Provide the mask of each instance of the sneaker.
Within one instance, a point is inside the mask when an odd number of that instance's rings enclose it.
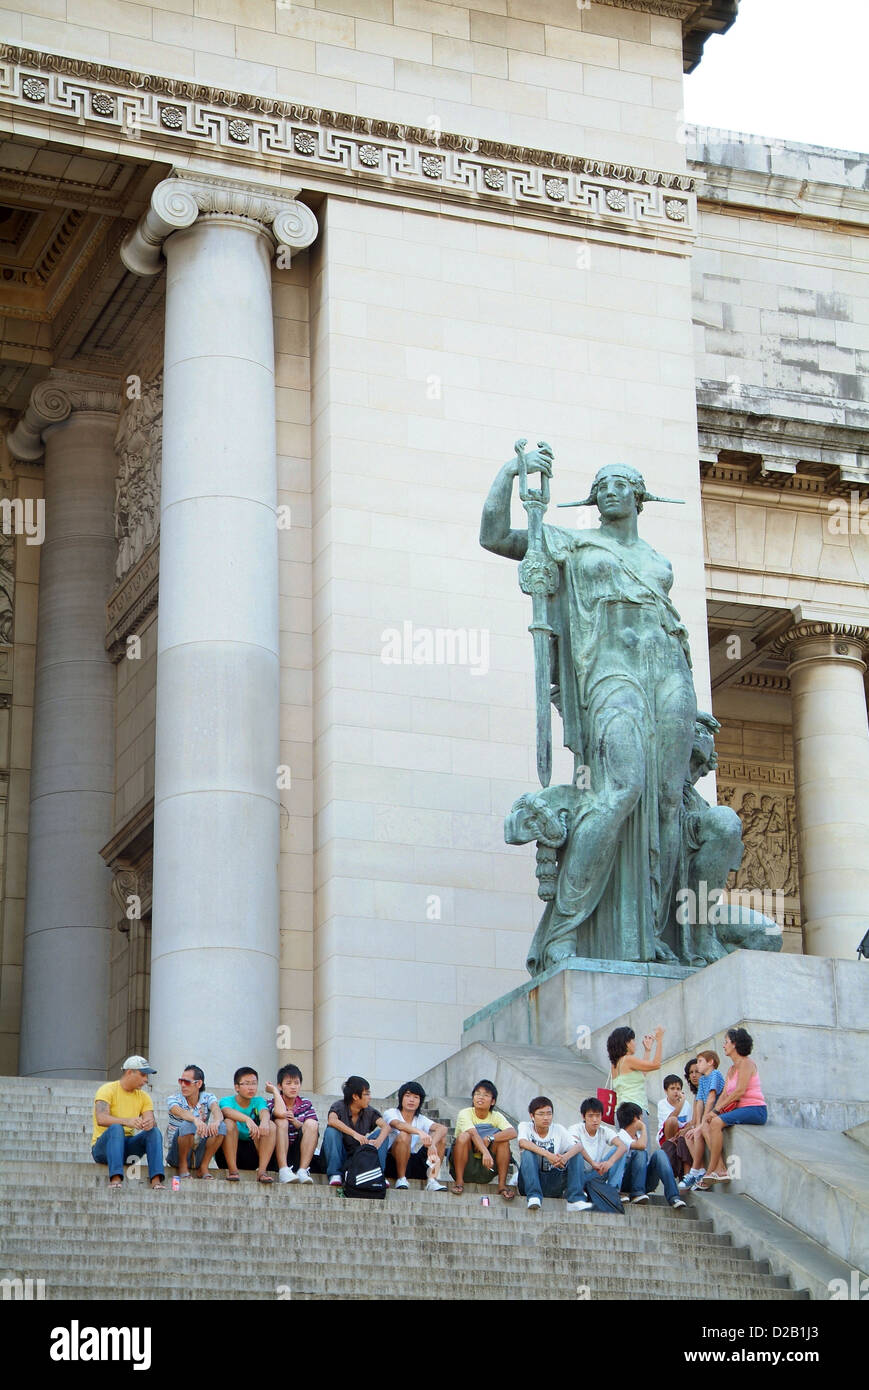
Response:
[[[440,1183],[433,1178],[429,1178],[424,1189],[427,1191],[442,1191],[446,1190],[445,1185]]]
[[[566,1203],[566,1210],[571,1211],[581,1211],[593,1209],[593,1203],[586,1201],[578,1201],[576,1202],[570,1202]]]
[[[300,1168],[295,1175],[295,1180],[301,1183],[313,1184],[313,1179],[308,1169]]]
[[[689,1175],[678,1183],[678,1188],[681,1190],[689,1191],[693,1189],[700,1180],[698,1176],[694,1175]]]
[[[621,1202],[627,1204],[632,1200],[628,1194],[621,1194],[620,1197]]]
[[[338,1187],[342,1185],[342,1180],[340,1175],[336,1174],[329,1179],[329,1187]]]
[[[631,1203],[636,1204],[649,1203],[649,1196],[646,1194],[639,1194],[631,1198]]]
[[[406,1177],[402,1177],[397,1179],[395,1185],[396,1190],[403,1189],[409,1189],[409,1183]]]
[[[280,1167],[278,1174],[278,1182],[284,1184],[291,1183],[297,1181],[297,1176],[292,1167]]]
[[[541,1208],[541,1199],[533,1196],[527,1199],[526,1206],[528,1210],[537,1210]]]
[[[684,1201],[677,1197],[670,1201],[670,1206],[674,1209],[685,1208],[687,1204]]]

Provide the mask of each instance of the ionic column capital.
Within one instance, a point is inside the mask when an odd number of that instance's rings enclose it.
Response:
[[[791,667],[798,663],[839,663],[854,664],[864,669],[869,651],[869,628],[856,624],[831,621],[800,621],[774,639],[770,644],[769,651],[780,656],[787,656]]]
[[[201,217],[236,217],[259,223],[287,253],[288,265],[292,253],[310,246],[320,230],[314,213],[304,204],[296,201],[300,188],[274,188],[264,185],[201,175],[191,176],[181,170],[155,186],[148,209],[125,239],[120,250],[122,262],[132,273],[145,276],[157,274],[163,266],[162,246],[165,239],[174,232],[190,227]]]
[[[118,382],[112,378],[93,376],[83,373],[52,371],[47,378],[34,387],[26,410],[7,436],[7,443],[11,454],[18,462],[37,462],[44,452],[43,433],[47,428],[63,423],[74,411],[90,411],[118,415],[121,405],[121,394]]]

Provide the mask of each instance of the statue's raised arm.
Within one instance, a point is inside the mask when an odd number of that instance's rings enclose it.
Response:
[[[514,479],[518,476],[520,464],[519,455],[515,455],[501,468],[492,485],[483,508],[480,533],[480,545],[493,553],[519,561],[525,557],[528,545],[528,534],[526,529],[511,529],[511,505]],[[552,475],[553,453],[548,445],[541,443],[536,450],[529,451],[523,456],[528,473],[538,472],[549,479]]]

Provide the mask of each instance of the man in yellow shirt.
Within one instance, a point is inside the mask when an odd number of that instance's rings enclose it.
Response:
[[[460,1111],[455,1121],[455,1138],[451,1154],[451,1167],[454,1178],[449,1190],[456,1195],[463,1193],[465,1181],[484,1184],[489,1182],[497,1172],[498,1192],[506,1202],[515,1198],[515,1189],[507,1184],[506,1179],[510,1156],[510,1141],[517,1137],[517,1131],[502,1114],[494,1109],[498,1094],[494,1083],[484,1078],[475,1085],[472,1095],[473,1105]]]
[[[121,1188],[125,1159],[131,1155],[147,1157],[151,1189],[160,1190],[164,1189],[163,1145],[161,1132],[156,1125],[153,1105],[150,1097],[142,1088],[155,1071],[144,1057],[135,1054],[124,1061],[121,1079],[100,1086],[95,1096],[92,1153],[95,1162],[108,1165],[110,1188]]]

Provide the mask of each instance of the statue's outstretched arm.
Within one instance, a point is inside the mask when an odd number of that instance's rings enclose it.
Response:
[[[526,529],[511,529],[511,507],[513,480],[518,474],[518,460],[514,457],[505,464],[495,478],[483,508],[480,533],[480,543],[482,547],[494,553],[519,561],[525,557],[528,544],[528,534]]]

